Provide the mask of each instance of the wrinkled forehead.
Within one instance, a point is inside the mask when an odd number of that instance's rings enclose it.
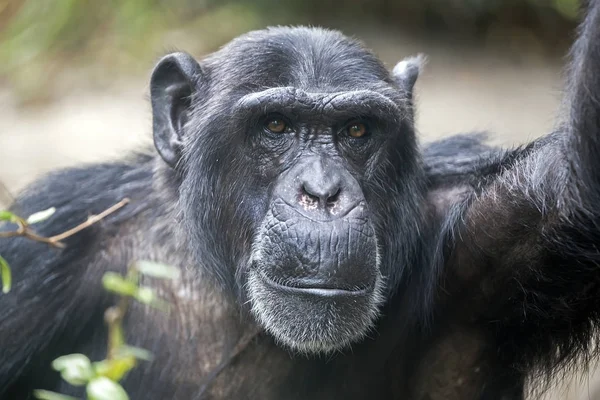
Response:
[[[228,76],[224,79],[238,86],[244,86],[254,89],[274,87],[293,87],[307,91],[332,92],[371,89],[386,86],[391,82],[389,73],[379,59],[358,43],[338,33],[314,29],[276,30],[252,33],[233,42],[220,53],[218,69]]]

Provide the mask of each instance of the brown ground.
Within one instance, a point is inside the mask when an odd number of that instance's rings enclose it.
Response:
[[[424,52],[429,56],[429,63],[418,84],[418,128],[424,141],[456,132],[474,130],[490,130],[496,133],[493,142],[507,145],[520,144],[549,131],[553,125],[560,96],[561,60],[541,58],[526,51],[508,52],[475,49],[460,43],[444,43],[411,37],[400,37],[387,33],[380,32],[360,35],[391,66],[398,60],[413,53]],[[61,95],[58,101],[41,107],[20,109],[17,105],[9,88],[0,89],[0,178],[12,191],[16,191],[44,172],[63,166],[117,157],[142,144],[150,142],[150,115],[147,97],[147,76],[121,79],[110,87],[99,89],[83,88]],[[579,377],[581,383],[570,383],[562,390],[553,392],[551,399],[600,399],[600,385],[588,382],[600,381],[600,371],[594,376],[586,373]],[[7,200],[0,198],[0,206]]]

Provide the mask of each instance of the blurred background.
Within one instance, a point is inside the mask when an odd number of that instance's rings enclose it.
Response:
[[[9,190],[0,189],[0,208],[10,202],[10,192],[15,193],[37,176],[55,168],[118,157],[135,148],[150,143],[150,114],[147,85],[152,67],[159,57],[172,50],[185,50],[199,57],[218,48],[232,38],[246,31],[272,25],[305,24],[335,28],[360,39],[380,56],[390,68],[403,57],[424,52],[430,60],[417,85],[417,127],[424,142],[453,133],[475,130],[493,131],[491,142],[506,146],[521,144],[549,131],[554,123],[561,94],[564,57],[572,41],[577,20],[578,0],[240,0],[0,0],[0,181]],[[593,370],[570,375],[566,383],[546,394],[545,398],[559,400],[600,399],[600,372]]]

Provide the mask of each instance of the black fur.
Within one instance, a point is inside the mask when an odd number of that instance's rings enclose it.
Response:
[[[9,294],[0,296],[0,393],[4,399],[29,398],[32,388],[48,388],[81,395],[79,391],[64,384],[49,369],[50,360],[64,353],[82,352],[101,359],[106,339],[101,314],[113,299],[102,291],[99,279],[106,270],[123,271],[133,259],[152,259],[181,267],[182,277],[179,282],[154,284],[175,307],[168,315],[135,305],[126,322],[129,341],[154,352],[156,359],[135,369],[124,382],[133,399],[308,399],[402,398],[407,399],[523,399],[528,375],[538,371],[552,373],[579,355],[593,355],[591,343],[600,315],[599,216],[595,206],[600,195],[600,179],[596,162],[600,124],[596,68],[600,59],[600,2],[592,2],[575,47],[565,101],[567,118],[554,133],[521,148],[506,151],[485,146],[482,135],[458,135],[418,149],[413,128],[412,86],[418,74],[419,58],[409,59],[389,73],[370,52],[336,32],[304,28],[279,28],[246,34],[198,64],[188,55],[174,54],[160,61],[152,80],[155,143],[161,158],[153,152],[124,162],[71,169],[45,177],[20,196],[13,209],[24,216],[54,205],[58,212],[35,229],[47,236],[66,230],[128,196],[130,205],[66,241],[66,249],[58,250],[20,238],[0,240],[0,253],[13,265],[15,285]],[[271,302],[283,293],[272,291],[252,318],[248,305],[255,306],[249,275],[254,267],[253,246],[264,241],[283,247],[293,242],[284,234],[260,233],[265,223],[278,223],[270,214],[305,170],[325,188],[334,177],[347,192],[369,206],[359,219],[369,221],[379,244],[377,269],[386,283],[379,318],[365,339],[357,321],[365,321],[363,306],[349,308],[317,296],[306,303],[293,296],[281,303]],[[308,112],[314,125],[293,132],[303,140],[258,133],[257,112],[279,111],[300,120]],[[378,134],[362,142],[346,142],[328,127],[357,113],[375,119]],[[301,289],[307,274],[286,268],[285,255],[298,253],[297,247],[266,252],[281,265],[284,290]],[[332,270],[332,280],[320,274],[330,255],[319,253],[316,275],[320,282],[340,288],[365,272]],[[312,235],[330,228],[308,224],[314,232],[291,229],[296,240],[310,255]],[[352,236],[338,238],[349,243],[339,257],[353,256]],[[302,164],[315,154],[327,154],[326,162]],[[299,332],[303,325],[324,330],[322,339],[316,331]],[[315,354],[298,356],[296,350]]]

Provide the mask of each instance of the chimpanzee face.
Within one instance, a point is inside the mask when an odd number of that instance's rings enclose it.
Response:
[[[371,53],[338,33],[316,29],[297,28],[260,31],[241,37],[206,59],[201,66],[184,53],[165,57],[153,74],[153,94],[155,143],[163,158],[181,172],[180,199],[184,218],[198,262],[215,272],[224,284],[234,289],[246,300],[257,322],[282,343],[301,352],[326,352],[339,349],[362,337],[372,325],[387,291],[386,285],[395,285],[404,270],[402,252],[412,246],[410,238],[396,238],[418,224],[418,189],[412,177],[418,171],[410,101],[414,73],[405,73],[406,81],[397,82]]]

